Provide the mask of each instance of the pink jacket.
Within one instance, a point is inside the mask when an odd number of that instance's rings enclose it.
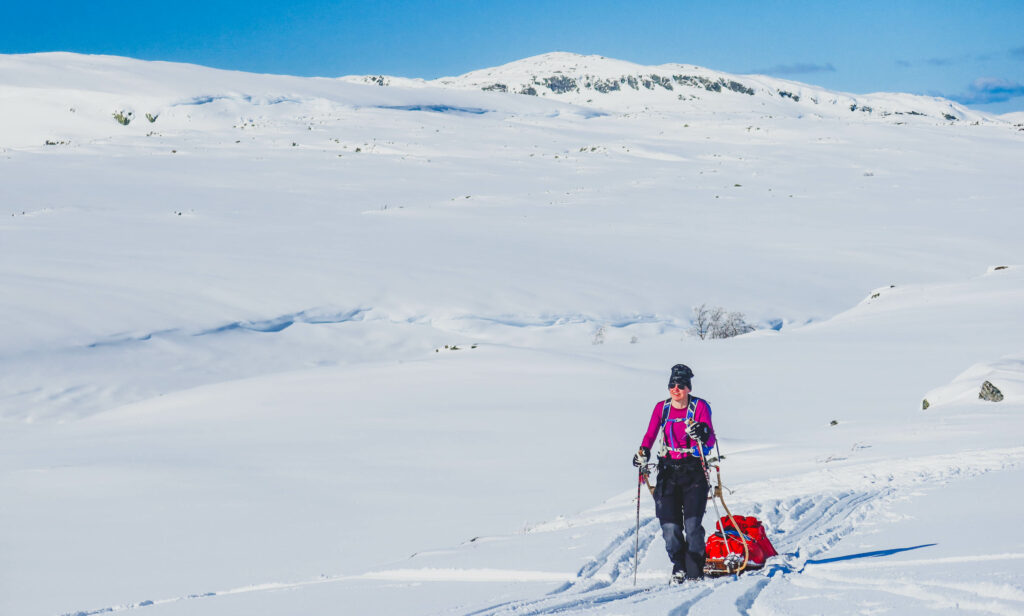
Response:
[[[686,425],[684,421],[670,421],[674,419],[687,419],[688,408],[678,409],[670,406],[666,434],[666,444],[670,447],[678,449],[688,449],[688,452],[669,451],[666,456],[672,459],[681,459],[690,455],[699,456],[695,441],[686,435]],[[691,395],[691,402],[696,401],[693,421],[706,423],[710,431],[710,435],[703,449],[705,456],[709,454],[716,442],[715,430],[712,423],[710,406],[705,400]],[[641,443],[643,447],[651,448],[656,440],[661,427],[661,422],[665,401],[659,401],[653,409],[648,428]]]

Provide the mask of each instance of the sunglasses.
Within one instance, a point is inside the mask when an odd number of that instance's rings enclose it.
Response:
[[[679,389],[681,390],[686,388],[690,386],[689,385],[684,383],[673,382],[669,384],[669,390],[675,389]]]

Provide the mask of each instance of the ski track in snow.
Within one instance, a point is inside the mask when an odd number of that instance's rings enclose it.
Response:
[[[736,585],[735,613],[746,615],[753,613],[763,592],[773,584],[788,583],[811,589],[858,590],[892,594],[921,601],[936,609],[961,609],[1001,615],[1021,614],[1024,609],[1024,592],[1014,586],[994,584],[961,584],[917,579],[907,582],[852,576],[847,572],[884,567],[1024,559],[1024,554],[1014,553],[886,563],[837,561],[815,562],[811,558],[825,552],[900,495],[902,489],[922,483],[942,483],[1015,467],[1024,459],[1024,447],[907,460],[901,474],[890,473],[891,462],[847,468],[843,473],[828,472],[835,484],[853,483],[873,489],[842,489],[754,502],[750,495],[733,507],[738,511],[747,511],[763,520],[780,555],[768,561],[766,568],[735,578],[722,578],[669,587],[667,574],[640,571],[640,585],[632,585],[635,529],[630,523],[575,573],[488,569],[393,569],[295,582],[275,582],[154,601],[150,600],[89,610],[67,612],[60,616],[94,616],[177,602],[349,581],[378,580],[432,582],[540,582],[566,580],[563,584],[540,598],[508,601],[464,612],[464,616],[534,615],[586,613],[615,602],[679,601],[669,614],[681,616],[703,607],[703,603],[719,599],[727,586]],[[661,549],[659,524],[650,516],[641,522],[638,562],[642,564],[652,549]],[[813,474],[777,482],[766,489],[794,493],[816,480]]]

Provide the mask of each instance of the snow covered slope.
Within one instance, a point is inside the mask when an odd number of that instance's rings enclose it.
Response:
[[[786,115],[815,114],[846,118],[856,115],[899,119],[909,116],[920,116],[947,121],[992,121],[991,117],[944,99],[895,93],[856,95],[831,91],[801,83],[758,75],[733,75],[692,65],[672,64],[645,66],[600,56],[555,52],[515,61],[502,66],[474,71],[457,77],[448,77],[430,81],[404,79],[380,75],[342,78],[348,81],[407,87],[434,85],[463,89],[515,93],[621,110],[649,110],[653,108],[683,112],[694,109],[714,107],[724,112],[761,107],[762,111]]]
[[[827,93],[811,86],[685,67],[639,67],[611,60],[554,54],[438,81],[302,79],[119,58],[42,54],[0,57],[0,552],[0,613],[33,616],[134,611],[146,614],[380,614],[725,613],[942,612],[950,607],[996,614],[1021,612],[1024,544],[992,529],[1020,517],[1024,369],[1021,132],[1010,122],[917,97]],[[762,573],[672,589],[650,498],[642,498],[638,586],[632,584],[636,479],[629,462],[672,363],[694,367],[696,393],[711,401],[726,460],[722,468],[733,512],[761,515],[783,555]],[[737,338],[705,341],[688,334],[693,306],[706,303],[744,312],[759,330]],[[741,83],[755,92],[707,89],[698,77]],[[574,78],[578,91],[539,90],[556,75]],[[999,403],[976,398],[984,380],[1004,393]],[[671,78],[672,89],[642,85],[643,74]],[[514,93],[532,83],[538,96]]]

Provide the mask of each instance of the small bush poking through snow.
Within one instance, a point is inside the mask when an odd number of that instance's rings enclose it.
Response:
[[[123,110],[119,110],[112,114],[113,118],[121,125],[126,126],[130,123],[134,116],[133,112]]]

